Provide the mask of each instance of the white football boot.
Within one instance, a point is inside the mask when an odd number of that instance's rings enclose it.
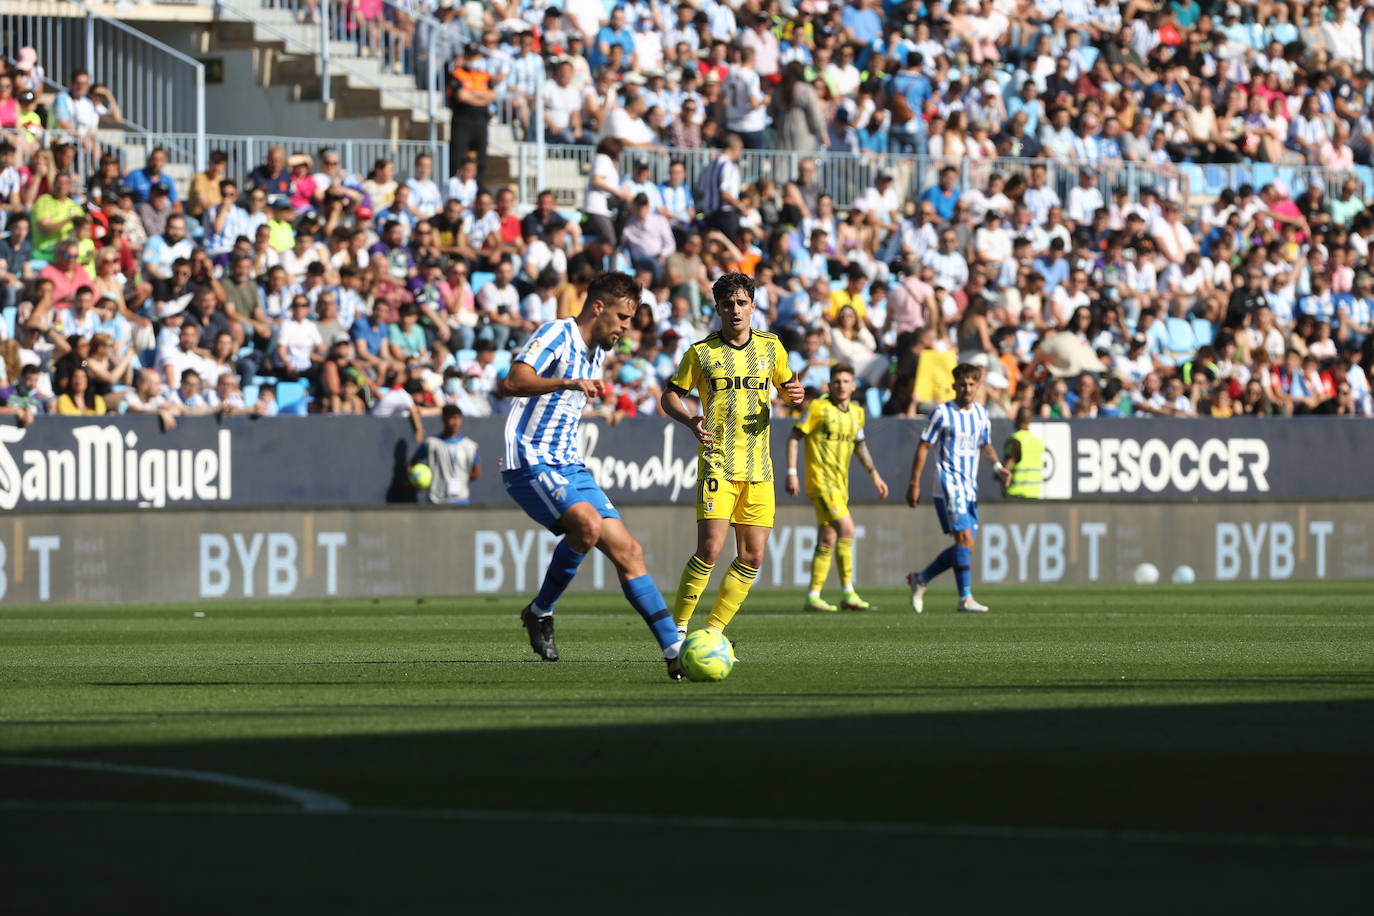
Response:
[[[956,608],[956,612],[967,613],[985,613],[989,611],[988,607],[976,601],[971,594],[961,598]]]
[[[923,598],[927,585],[919,572],[908,573],[907,580],[910,590],[910,602],[912,610],[916,613],[922,613],[924,603]]]

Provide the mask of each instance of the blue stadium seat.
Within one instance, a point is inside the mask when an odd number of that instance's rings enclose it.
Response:
[[[454,354],[456,363],[459,367],[463,367],[475,361],[476,359],[476,351],[473,349],[460,349]]]
[[[1254,187],[1257,190],[1265,185],[1272,183],[1276,175],[1276,168],[1272,163],[1255,162],[1251,168],[1251,183]]]
[[[469,280],[469,284],[474,296],[478,294],[483,287],[494,280],[494,274],[490,272],[479,272],[472,273]]]
[[[493,364],[498,373],[504,370],[508,371],[511,365],[513,354],[508,350],[497,350],[494,355]]]
[[[257,402],[259,393],[259,386],[255,384],[250,384],[242,389],[242,395],[246,405],[251,406]]]
[[[1211,345],[1215,338],[1215,328],[1213,324],[1204,318],[1194,316],[1190,320],[1198,347]]]
[[[869,387],[866,392],[866,410],[869,417],[881,416],[883,407],[890,396],[889,390],[873,387]]]
[[[17,338],[17,320],[18,310],[16,306],[10,306],[3,309],[2,313],[5,329],[5,339],[13,339]]]
[[[1080,47],[1078,52],[1080,57],[1081,69],[1086,72],[1093,67],[1099,55],[1099,49],[1094,46],[1085,44]]]
[[[1374,195],[1374,169],[1369,166],[1358,165],[1354,167],[1356,175],[1362,186],[1362,193],[1363,197],[1367,198]]]
[[[283,381],[277,384],[276,394],[278,406],[278,413],[286,415],[297,415],[302,416],[307,413],[310,400],[308,396],[308,383],[299,381],[294,382]]]
[[[1194,192],[1201,192],[1214,195],[1220,192],[1220,188],[1215,189],[1207,182],[1207,173],[1202,166],[1191,163],[1179,163],[1175,166],[1186,177],[1188,185]]]

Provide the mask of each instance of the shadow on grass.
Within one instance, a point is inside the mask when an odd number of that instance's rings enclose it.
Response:
[[[685,724],[525,727],[514,703],[509,728],[81,748],[37,755],[216,771],[315,789],[367,806],[881,821],[898,823],[1152,829],[1188,832],[1374,836],[1374,795],[1367,788],[1374,757],[1374,700],[759,719]],[[1044,911],[1066,903],[1104,902],[1117,912],[1228,908],[1257,912],[1356,900],[1374,857],[1365,852],[1106,844],[1059,840],[882,837],[750,828],[726,831],[556,823],[442,823],[403,817],[380,821],[255,814],[0,813],[0,845],[20,882],[9,887],[22,905],[47,900],[44,912],[76,911],[96,896],[130,905],[210,900],[275,912],[288,891],[307,911],[441,912],[463,905],[518,913],[558,904],[575,912],[685,894],[672,908],[688,908],[694,893],[723,900],[722,911],[815,912],[822,906],[935,905]],[[0,798],[167,802],[196,800],[180,783],[103,777],[37,768],[10,768],[4,772]],[[75,870],[86,877],[76,883],[60,880]]]

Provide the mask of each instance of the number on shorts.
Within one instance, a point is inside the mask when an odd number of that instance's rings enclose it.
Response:
[[[553,491],[559,486],[566,486],[569,482],[564,476],[556,472],[541,472],[539,475],[539,481],[546,491]]]

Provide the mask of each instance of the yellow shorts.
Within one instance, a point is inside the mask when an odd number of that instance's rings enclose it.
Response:
[[[815,511],[818,525],[826,525],[850,515],[847,493],[830,491],[807,494]]]
[[[733,524],[742,524],[770,528],[774,526],[775,510],[774,481],[749,482],[723,480],[712,476],[699,480],[697,488],[697,520],[712,519],[727,519]]]

